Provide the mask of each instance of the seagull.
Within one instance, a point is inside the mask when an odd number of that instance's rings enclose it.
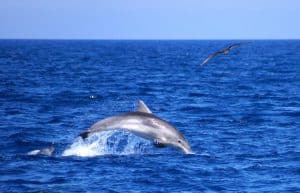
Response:
[[[221,54],[225,54],[225,55],[229,53],[230,50],[235,48],[243,44],[246,44],[244,43],[236,43],[234,44],[233,44],[221,50],[214,53],[209,56],[203,61],[201,65],[203,65],[207,63],[213,58]]]

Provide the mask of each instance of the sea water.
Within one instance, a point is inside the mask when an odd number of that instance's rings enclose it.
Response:
[[[228,55],[221,55],[213,59],[206,66],[199,66],[208,55],[238,41],[101,41],[25,40],[0,40],[0,47],[0,148],[0,192],[246,192],[300,192],[300,41],[252,41],[232,50]],[[111,131],[91,136],[88,140],[84,141],[77,136],[96,122],[108,116],[135,110],[139,99],[144,100],[154,114],[166,120],[176,127],[190,143],[195,155],[186,155],[174,148],[157,148],[149,141],[123,131]],[[31,156],[26,154],[32,150],[45,148],[53,145],[56,150],[53,156]]]

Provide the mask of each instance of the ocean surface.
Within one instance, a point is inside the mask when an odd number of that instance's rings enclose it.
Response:
[[[205,66],[199,65],[208,55],[238,41],[89,41],[37,40],[0,40],[0,188],[0,192],[135,192],[234,192],[238,193],[247,192],[300,192],[300,41],[252,41],[233,50],[227,55],[222,55],[213,59]],[[194,154],[186,155],[174,148],[155,148],[151,142],[127,132],[117,130],[94,135],[84,142],[77,136],[99,120],[109,116],[135,110],[139,99],[143,100],[156,115],[166,120],[180,130],[192,147]],[[53,156],[37,155],[26,155],[30,151],[44,148],[51,146],[56,148]]]

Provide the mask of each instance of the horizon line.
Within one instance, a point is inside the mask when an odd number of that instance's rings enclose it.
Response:
[[[258,41],[261,40],[300,40],[300,38],[210,38],[202,39],[194,38],[196,39],[190,38],[164,38],[160,39],[160,38],[155,39],[153,38],[135,38],[109,38],[1,38],[0,36],[0,40],[60,40],[64,41],[63,40],[69,41],[67,40],[73,41],[71,40],[88,41],[217,41],[246,40]]]

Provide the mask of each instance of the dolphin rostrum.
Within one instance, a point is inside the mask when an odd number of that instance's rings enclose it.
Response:
[[[55,150],[56,149],[52,146],[38,150],[34,150],[27,153],[27,155],[44,155],[51,156],[52,154]]]
[[[85,139],[94,133],[99,132],[110,130],[118,129],[122,129],[131,132],[136,135],[149,140],[153,141],[155,146],[159,147],[170,146],[176,147],[180,149],[187,154],[191,154],[192,152],[188,142],[180,132],[168,122],[152,114],[152,113],[143,101],[139,99],[138,107],[136,112],[130,112],[123,114],[108,117],[97,122],[93,125],[85,132],[81,133],[80,136]]]

